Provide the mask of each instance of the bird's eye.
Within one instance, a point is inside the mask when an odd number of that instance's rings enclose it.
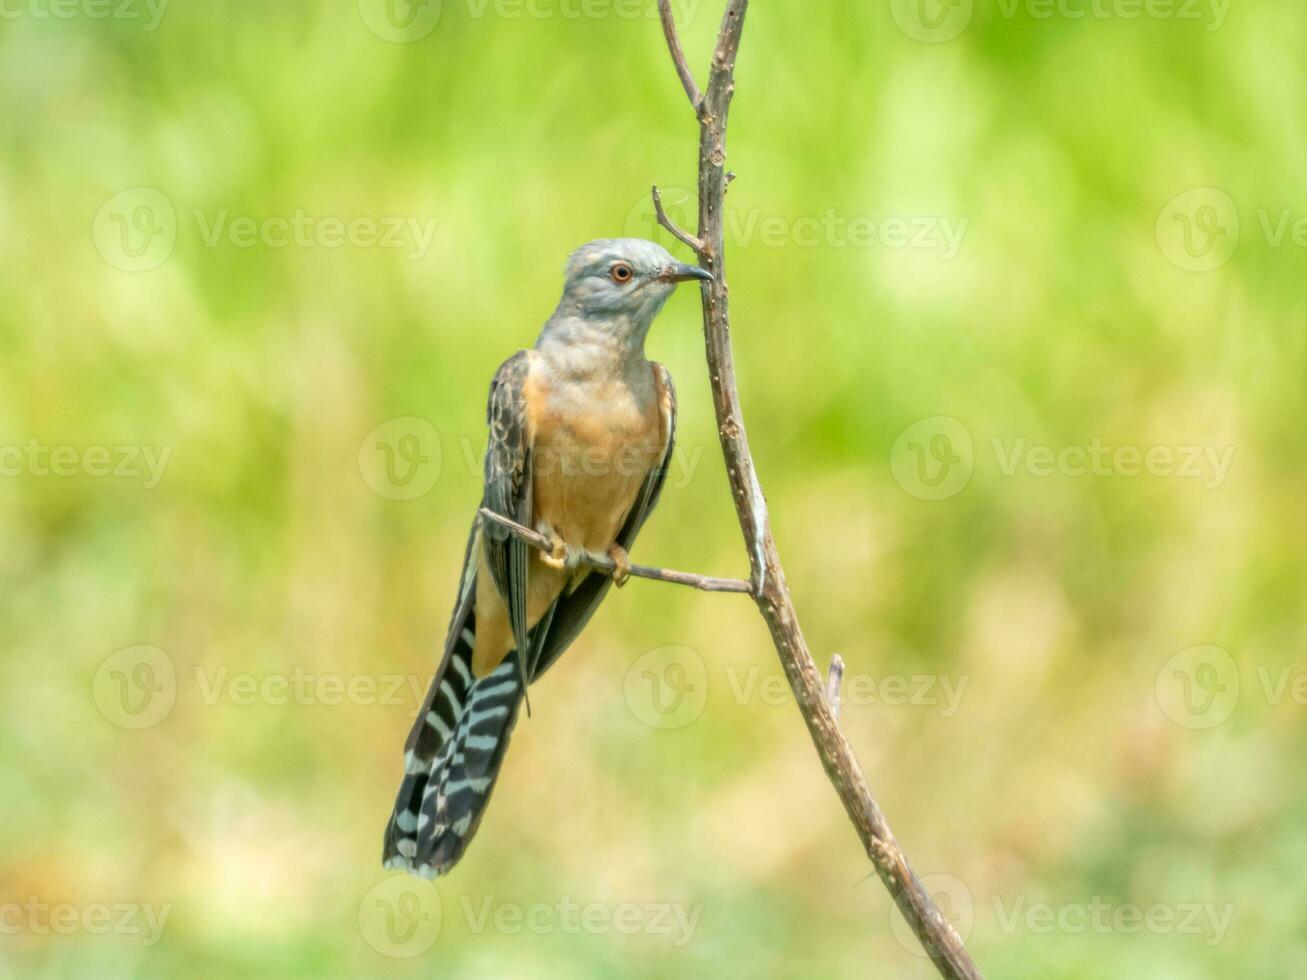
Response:
[[[631,266],[625,263],[615,263],[610,270],[610,274],[615,281],[620,284],[624,284],[632,280],[634,276],[634,271]]]

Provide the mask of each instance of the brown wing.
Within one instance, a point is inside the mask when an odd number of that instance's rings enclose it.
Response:
[[[489,440],[485,463],[483,506],[528,527],[532,527],[532,469],[525,386],[530,369],[530,352],[522,350],[503,363],[492,382],[487,409]],[[492,577],[507,606],[517,649],[527,650],[527,572],[530,547],[499,524],[483,522],[485,550]]]
[[[535,638],[537,642],[528,676],[533,680],[552,665],[588,623],[612,584],[611,577],[592,572],[574,589],[561,595],[549,612],[548,632]],[[672,458],[677,418],[676,397],[671,375],[663,365],[653,362],[652,368],[659,399],[663,434],[663,451],[657,464],[647,475],[617,537],[617,543],[630,552],[633,547],[636,537],[658,502]]]

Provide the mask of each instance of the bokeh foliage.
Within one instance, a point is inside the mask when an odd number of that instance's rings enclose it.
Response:
[[[474,501],[487,379],[553,309],[566,251],[591,237],[648,232],[648,185],[694,186],[695,126],[663,48],[652,6],[541,0],[532,6],[445,0],[432,31],[408,44],[383,40],[354,3],[174,5],[150,32],[133,19],[41,16],[40,0],[23,0],[0,31],[0,446],[172,447],[161,480],[22,472],[0,478],[0,790],[7,818],[0,854],[0,903],[150,903],[172,907],[158,944],[123,935],[0,934],[0,967],[13,977],[932,976],[929,965],[896,941],[885,896],[821,773],[793,705],[771,694],[780,668],[749,601],[636,582],[615,597],[533,697],[476,846],[440,891],[444,927],[424,957],[386,958],[360,930],[415,698],[239,702],[220,684],[234,676],[427,677],[442,638]],[[1294,5],[1248,0],[1207,18],[1037,15],[1006,0],[977,0],[965,30],[942,44],[915,39],[895,4],[756,3],[745,33],[731,133],[732,293],[737,364],[751,439],[809,644],[823,660],[838,651],[874,697],[849,695],[843,723],[918,870],[966,885],[970,947],[992,977],[1285,977],[1306,971],[1304,705],[1275,686],[1305,670],[1304,249],[1268,233],[1284,210],[1307,217],[1307,94],[1299,72],[1307,21]],[[727,575],[745,569],[712,424],[695,295],[682,291],[649,341],[679,381],[684,469],[642,539],[638,560]],[[427,250],[205,242],[213,216],[294,216],[434,220]],[[689,943],[648,932],[476,929],[462,909],[498,905],[673,903],[702,910]],[[1004,470],[1013,446],[1088,446],[1232,448],[1225,478]],[[116,651],[144,644],[164,650],[176,672],[176,705],[156,726],[125,731],[96,708],[97,670]],[[115,194],[157,188],[175,208],[176,248],[156,269],[126,272],[98,250],[92,222]],[[360,471],[360,445],[395,417],[426,419],[440,436],[440,478],[412,502],[375,493]],[[1240,246],[1226,264],[1201,273],[1178,267],[1157,222],[1170,201],[1192,188],[1216,188],[1237,206]],[[707,673],[702,714],[674,730],[646,725],[624,686],[646,650],[688,646]],[[890,466],[901,432],[937,416],[957,420],[974,449],[971,479],[946,499],[926,500]],[[1176,722],[1163,690],[1171,657],[1199,644],[1229,651],[1241,686],[1228,720],[1207,729]],[[1041,925],[1030,906],[1074,911],[1096,903],[1166,910],[1234,906],[1228,931]],[[966,228],[956,257],[884,237],[891,218]],[[702,75],[720,5],[678,3],[692,62]],[[934,678],[934,703],[899,703],[885,679]],[[838,223],[872,218],[881,237],[857,244]],[[939,703],[943,681],[964,688],[954,712]]]

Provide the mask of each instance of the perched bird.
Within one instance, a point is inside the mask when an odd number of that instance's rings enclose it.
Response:
[[[653,321],[680,282],[713,279],[707,270],[679,263],[662,246],[636,238],[593,241],[574,252],[567,263],[563,296],[532,349],[519,351],[502,364],[492,382],[488,405],[489,444],[485,460],[483,507],[540,531],[553,543],[550,552],[535,550],[494,522],[474,521],[441,664],[406,743],[405,772],[384,838],[383,864],[433,879],[458,862],[476,831],[493,788],[527,685],[551,666],[583,629],[612,584],[623,585],[629,573],[629,549],[659,498],[672,451],[676,421],[675,395],[668,370],[645,357],[645,340]],[[579,563],[584,554],[610,556],[619,568],[611,579]]]

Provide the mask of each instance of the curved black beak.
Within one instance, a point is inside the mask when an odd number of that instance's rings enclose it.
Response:
[[[695,266],[684,264],[677,264],[669,267],[657,277],[660,281],[676,283],[693,280],[708,282],[714,281],[714,277],[708,270]]]

